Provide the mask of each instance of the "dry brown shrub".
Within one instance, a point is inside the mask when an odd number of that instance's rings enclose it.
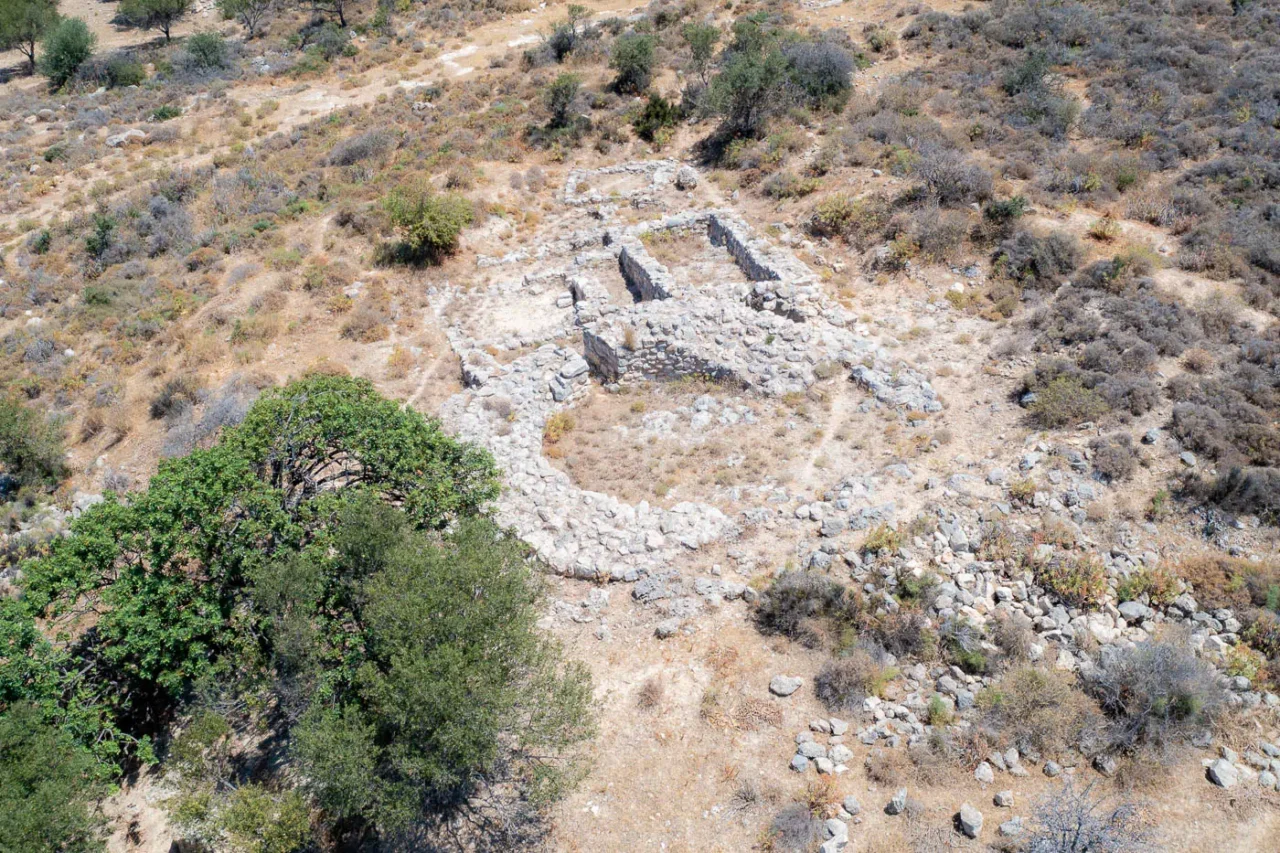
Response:
[[[1077,687],[1073,679],[1067,674],[1034,666],[1025,666],[1014,669],[1000,677],[992,687],[979,694],[978,701],[983,713],[983,729],[1001,741],[1025,750],[1035,750],[1046,755],[1057,755],[1076,745],[1084,732],[1097,722],[1100,716],[1097,705]]]
[[[1200,607],[1207,610],[1223,608],[1242,610],[1255,606],[1265,606],[1273,588],[1280,588],[1280,563],[1273,559],[1258,561],[1218,554],[1209,554],[1186,558],[1177,565],[1175,573],[1193,586],[1193,593]]]
[[[652,710],[660,705],[665,695],[665,682],[661,676],[652,676],[644,681],[637,694],[636,705],[642,710]]]

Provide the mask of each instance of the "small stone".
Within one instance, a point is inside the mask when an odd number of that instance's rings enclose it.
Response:
[[[688,191],[694,189],[698,186],[699,179],[697,171],[690,166],[684,164],[677,172],[675,178],[675,185],[678,190],[683,191]]]
[[[1197,463],[1197,459],[1194,453],[1189,451],[1180,452],[1179,459],[1185,467],[1195,467]]]
[[[776,675],[770,680],[769,687],[770,692],[779,697],[786,697],[792,695],[802,686],[803,682],[801,678],[792,676]]]
[[[658,623],[655,629],[655,636],[659,639],[666,639],[672,637],[679,631],[682,621],[678,618],[671,618]]]
[[[845,811],[852,816],[860,814],[862,810],[861,804],[855,796],[849,795],[844,798],[842,805]]]
[[[997,793],[993,799],[994,805],[1003,808],[1012,808],[1014,801],[1014,795],[1012,790],[1005,790]]]
[[[1105,755],[1098,755],[1093,761],[1094,768],[1101,774],[1106,777],[1113,777],[1118,769],[1118,762],[1113,756]]]
[[[1022,818],[1015,817],[999,825],[999,834],[1006,837],[1014,837],[1022,834],[1023,830]]]
[[[976,839],[981,831],[983,824],[983,814],[966,802],[961,807],[959,811],[959,823],[961,829],[966,836],[972,839]]]
[[[1057,762],[1050,760],[1045,763],[1043,767],[1043,772],[1047,777],[1052,778],[1056,777],[1062,773],[1062,767]]]
[[[885,810],[886,814],[891,815],[900,815],[906,809],[907,795],[907,790],[905,787],[899,789],[893,796],[890,801]]]
[[[991,784],[994,780],[994,771],[991,765],[984,761],[977,768],[974,773],[975,779],[980,783],[984,785]]]
[[[809,759],[802,755],[797,754],[792,757],[790,763],[790,767],[793,771],[803,773],[809,768]]]

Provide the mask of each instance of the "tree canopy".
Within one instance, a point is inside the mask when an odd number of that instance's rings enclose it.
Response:
[[[0,50],[17,49],[27,58],[30,74],[36,71],[36,46],[58,21],[58,0],[6,0],[0,6]]]
[[[289,824],[272,849],[288,850],[306,836],[305,801],[322,810],[334,833],[356,839],[407,833],[415,837],[461,823],[473,832],[512,838],[536,825],[540,805],[570,777],[561,756],[590,733],[590,684],[583,667],[563,664],[557,647],[535,629],[539,588],[529,548],[490,521],[483,510],[498,493],[497,471],[487,453],[447,437],[436,422],[380,396],[366,380],[315,375],[262,395],[239,425],[224,432],[213,446],[163,463],[145,491],[108,499],[84,512],[45,557],[26,563],[20,601],[0,601],[0,717],[23,705],[100,767],[122,766],[174,752],[173,729],[216,732],[250,723],[275,729],[301,774],[231,779],[233,762],[187,767],[180,822],[225,837],[259,820]]]

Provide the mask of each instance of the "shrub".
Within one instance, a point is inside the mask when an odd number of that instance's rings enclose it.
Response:
[[[984,674],[988,666],[988,662],[983,646],[984,635],[980,628],[962,617],[948,619],[942,626],[940,632],[941,644],[948,660],[969,674]]]
[[[918,610],[903,607],[896,611],[875,616],[861,629],[861,636],[873,641],[895,656],[929,659],[937,652],[938,638],[927,617]],[[931,590],[922,590],[920,597],[924,601]]]
[[[1240,612],[1259,607],[1275,610],[1280,604],[1280,563],[1273,559],[1257,561],[1215,553],[1207,555],[1187,558],[1178,563],[1175,574],[1193,584],[1196,598],[1202,607],[1210,610],[1229,608]]]
[[[1105,568],[1099,558],[1091,554],[1067,558],[1058,556],[1036,566],[1035,571],[1036,582],[1062,599],[1069,607],[1094,608],[1100,606],[1109,589]]]
[[[855,592],[826,577],[806,572],[788,572],[773,582],[763,594],[754,614],[756,626],[762,633],[786,636],[812,648],[820,647],[827,638],[840,643],[845,642],[844,635],[852,632],[859,622],[860,603]]]
[[[915,173],[923,182],[926,192],[944,206],[955,206],[988,200],[992,193],[992,178],[986,170],[975,164],[969,162],[956,150],[933,147],[923,152],[913,166]]]
[[[1113,805],[1103,797],[1094,797],[1092,786],[1077,790],[1074,782],[1068,781],[1059,788],[1049,791],[1039,800],[1031,817],[1028,836],[1022,849],[1028,853],[1154,853],[1160,848],[1154,844],[1151,831],[1138,806],[1130,801],[1121,801]]]
[[[656,141],[667,129],[677,125],[680,118],[680,109],[678,105],[669,101],[660,95],[651,93],[648,97],[645,105],[632,122],[632,126],[639,137],[650,142]]]
[[[809,223],[809,230],[817,236],[832,237],[841,237],[856,244],[885,228],[890,218],[887,209],[876,199],[857,198],[843,193],[837,193],[822,200],[814,207]]]
[[[1078,746],[1086,732],[1099,721],[1097,709],[1085,694],[1076,687],[1073,677],[1063,672],[1028,665],[1011,669],[978,695],[977,699],[982,715],[982,726],[998,740],[1023,750],[1048,755],[1062,754]]]
[[[0,711],[0,850],[16,853],[37,853],[56,850],[62,853],[87,853],[102,849],[97,820],[90,815],[90,804],[102,791],[95,777],[100,768],[66,733],[48,722],[39,708],[26,702],[15,702]]]
[[[185,46],[185,52],[191,67],[205,71],[226,68],[229,62],[229,50],[226,41],[222,35],[215,31],[207,31],[194,34],[188,37]]]
[[[613,85],[616,90],[623,93],[639,93],[647,90],[651,82],[655,55],[656,38],[652,35],[632,32],[618,37],[614,42],[611,52],[609,67],[617,72]]]
[[[170,419],[189,410],[200,401],[200,387],[195,377],[179,376],[166,381],[150,402],[149,411],[151,419]]]
[[[1091,441],[1090,446],[1093,455],[1092,463],[1095,474],[1108,482],[1112,482],[1129,478],[1137,466],[1138,454],[1129,435],[1121,433],[1103,437],[1098,437]]]
[[[153,121],[161,122],[182,116],[182,112],[181,108],[171,105],[166,104],[158,108],[153,112],[151,117]]]
[[[331,149],[326,161],[329,165],[348,166],[385,153],[395,146],[395,138],[390,134],[381,130],[373,130],[350,137],[340,141]]]
[[[886,664],[883,650],[855,647],[844,656],[830,660],[822,666],[815,678],[815,695],[832,712],[851,712],[860,709],[864,700],[869,696],[880,696],[889,682],[898,676],[898,671]]]
[[[801,41],[787,46],[783,52],[790,65],[790,76],[795,85],[804,92],[811,103],[821,108],[837,111],[845,107],[853,88],[852,76],[855,68],[855,58],[843,47],[828,41]]]
[[[778,812],[770,823],[768,831],[768,849],[777,853],[805,853],[813,848],[823,837],[823,820],[813,814],[805,803],[792,803]]]
[[[1210,492],[1210,500],[1227,510],[1239,514],[1254,514],[1269,524],[1280,525],[1280,470],[1273,468],[1248,468],[1234,467],[1216,479]]]
[[[416,263],[436,263],[456,251],[462,231],[474,220],[474,209],[470,201],[453,193],[436,194],[427,189],[395,189],[385,203],[391,223],[402,240],[394,253],[395,259]]]
[[[1121,602],[1137,600],[1145,596],[1153,606],[1166,606],[1172,603],[1182,591],[1182,585],[1179,578],[1169,567],[1162,565],[1154,568],[1143,567],[1119,583],[1117,589],[1117,599]]]
[[[82,19],[74,18],[64,18],[45,36],[43,56],[39,64],[40,72],[48,77],[55,88],[60,88],[71,79],[82,64],[91,57],[97,39]]]
[[[558,411],[548,417],[544,429],[544,441],[553,444],[558,442],[577,426],[571,413],[564,411]]]
[[[1005,274],[1028,285],[1043,288],[1056,287],[1059,279],[1075,270],[1081,260],[1081,251],[1074,237],[1064,232],[1053,232],[1043,238],[1026,231],[1021,231],[1001,244],[995,255],[994,261],[1002,267]]]
[[[0,467],[5,475],[15,479],[19,486],[55,485],[66,474],[62,431],[58,423],[46,420],[37,413],[11,398],[0,396]]]
[[[576,75],[568,73],[562,73],[547,87],[543,94],[544,104],[550,116],[548,125],[553,128],[565,128],[571,124],[571,111],[581,85],[580,78]]]
[[[146,81],[146,69],[144,64],[130,57],[117,55],[110,58],[107,62],[105,70],[108,88],[120,88],[140,85]]]
[[[1052,379],[1048,384],[1034,392],[1036,396],[1029,409],[1034,420],[1041,426],[1047,428],[1062,428],[1097,419],[1109,411],[1109,405],[1098,392],[1085,386],[1079,377],[1068,375],[1061,375]]]
[[[1024,614],[1015,614],[1006,616],[1000,616],[988,622],[988,628],[993,642],[1009,660],[1017,662],[1027,661],[1031,658],[1032,647],[1039,639],[1029,619]]]
[[[887,523],[882,523],[870,529],[861,547],[864,553],[877,554],[884,551],[895,552],[902,548],[906,541],[905,533],[892,527]]]
[[[1225,706],[1226,697],[1213,667],[1197,657],[1186,643],[1149,640],[1128,648],[1114,647],[1085,678],[1086,689],[1098,702],[1108,721],[1104,737],[1109,749],[1128,752],[1144,749],[1164,753],[1185,742],[1212,722]]]

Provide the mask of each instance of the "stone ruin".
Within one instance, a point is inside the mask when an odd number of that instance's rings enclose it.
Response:
[[[633,505],[579,487],[542,455],[543,435],[548,419],[586,394],[591,377],[608,384],[670,380],[685,376],[711,378],[766,397],[804,391],[823,375],[843,372],[871,393],[864,408],[882,405],[926,411],[942,409],[936,393],[922,376],[865,337],[852,314],[827,300],[812,272],[795,257],[759,238],[730,211],[713,210],[685,213],[632,226],[603,228],[540,247],[539,257],[565,263],[463,294],[451,289],[434,295],[438,314],[463,304],[473,319],[449,324],[449,341],[460,360],[465,390],[445,403],[441,417],[461,437],[489,448],[506,475],[507,488],[497,503],[498,521],[513,527],[556,572],[574,577],[632,581],[661,572],[680,553],[738,535],[739,523],[711,505],[686,501],[666,510],[643,501]],[[724,252],[739,273],[735,281],[712,279],[684,284],[649,253],[644,240],[660,233],[705,234],[708,246]],[[492,335],[504,306],[518,302],[527,334]],[[667,160],[634,171],[669,180]],[[604,275],[618,276],[626,289],[605,285]],[[520,353],[505,364],[496,355]],[[580,347],[568,343],[580,335]]]

